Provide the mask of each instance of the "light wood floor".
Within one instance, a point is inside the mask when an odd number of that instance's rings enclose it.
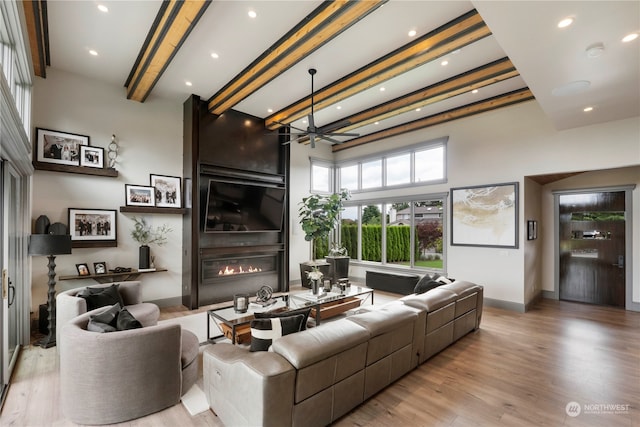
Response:
[[[473,332],[417,368],[336,422],[335,426],[541,426],[640,426],[640,314],[617,309],[573,303],[543,300],[525,314],[485,307],[480,330]],[[58,365],[55,350],[31,346],[23,350],[0,419],[1,426],[61,426],[74,425],[60,414],[58,391]],[[223,426],[211,411],[193,417],[179,404],[164,411],[120,425],[127,426]],[[581,412],[577,417],[567,416],[566,407],[571,401],[579,404]],[[179,309],[162,310],[164,318],[192,312]]]

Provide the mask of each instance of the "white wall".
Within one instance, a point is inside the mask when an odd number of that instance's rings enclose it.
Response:
[[[523,307],[542,285],[525,276],[529,270],[541,267],[530,263],[531,258],[538,259],[537,249],[542,243],[526,244],[526,216],[534,213],[535,198],[526,202],[523,194],[528,187],[523,185],[525,176],[561,172],[614,168],[640,164],[640,117],[564,131],[556,131],[534,100],[510,107],[443,124],[393,138],[338,152],[334,157],[339,161],[448,136],[447,183],[410,189],[394,195],[439,193],[448,192],[451,187],[509,182],[520,182],[519,249],[479,248],[447,245],[447,274],[452,277],[469,280],[485,285],[485,297]],[[308,193],[308,162],[309,150],[292,148],[291,182],[296,191],[291,194],[293,205]],[[309,251],[301,233],[292,236],[291,267],[295,269],[298,263],[307,259]],[[352,266],[350,276],[365,278],[366,267]],[[388,196],[391,192],[381,192],[375,196]],[[636,232],[634,244],[637,249],[639,239]],[[292,273],[291,280],[299,279],[299,274]],[[296,213],[292,210],[292,222],[296,223]],[[634,218],[635,229],[639,229],[638,218]],[[637,274],[633,286],[638,286]],[[525,246],[528,250],[525,264]]]
[[[138,245],[130,236],[133,222],[130,214],[119,213],[119,207],[125,205],[125,184],[149,185],[150,173],[182,177],[182,105],[151,98],[143,104],[126,99],[124,87],[112,86],[49,68],[46,79],[37,78],[34,85],[33,112],[33,126],[90,136],[90,145],[106,148],[115,133],[120,147],[117,167],[119,178],[113,178],[36,170],[33,182],[32,220],[43,214],[48,216],[51,222],[61,222],[68,225],[67,208],[93,208],[117,210],[117,248],[75,248],[71,255],[58,256],[56,260],[58,276],[76,274],[75,263],[88,262],[93,273],[93,262],[105,261],[109,269],[118,266],[138,268]],[[182,263],[181,250],[182,228],[180,215],[144,214],[152,225],[167,224],[174,230],[169,236],[169,243],[163,247],[151,246],[156,266],[170,270],[165,272],[142,275],[144,300],[161,300],[180,296]],[[46,302],[47,278],[46,257],[34,257],[32,268],[32,308]],[[58,281],[57,291],[95,283],[91,279],[76,281]]]

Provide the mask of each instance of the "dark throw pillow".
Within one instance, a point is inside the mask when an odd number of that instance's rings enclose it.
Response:
[[[419,280],[414,289],[414,294],[421,294],[426,292],[443,284],[434,280],[434,278],[428,274]]]
[[[88,287],[84,290],[78,293],[77,296],[84,298],[87,304],[87,310],[90,311],[102,307],[118,303],[122,308],[124,304],[118,289],[120,284],[114,284],[110,286],[102,288],[94,288]]]
[[[281,312],[255,312],[254,315],[255,318],[268,318],[283,317],[287,317],[300,314],[304,316],[304,319],[300,330],[305,330],[307,325],[307,321],[309,317],[312,307],[302,308]]]
[[[110,307],[106,310],[98,314],[94,315],[90,315],[90,319],[87,325],[87,330],[89,331],[103,333],[108,332],[112,332],[116,330],[116,321],[121,308],[119,302]]]
[[[144,327],[126,308],[122,308],[117,316],[117,320],[116,329],[119,331],[140,328]]]
[[[252,320],[250,325],[251,329],[251,343],[250,352],[261,351],[268,351],[272,343],[283,336],[297,332],[301,330],[304,315],[299,314],[291,316],[257,319]]]

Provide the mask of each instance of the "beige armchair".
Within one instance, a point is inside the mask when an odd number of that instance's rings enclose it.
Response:
[[[86,330],[91,315],[101,313],[106,308],[99,308],[75,318],[65,324],[60,332],[60,377],[62,413],[74,423],[93,425],[117,423],[137,418],[162,410],[179,402],[182,395],[188,391],[197,379],[198,369],[197,359],[199,346],[197,337],[190,331],[181,329],[178,324],[164,324],[115,332],[99,333]]]
[[[105,288],[114,284],[119,284],[118,290],[126,308],[136,319],[140,321],[143,327],[156,325],[160,314],[159,308],[154,303],[143,303],[141,295],[141,281],[126,281],[104,284],[97,284],[89,287],[94,288]],[[56,299],[56,342],[60,343],[60,335],[62,327],[71,320],[76,317],[87,312],[87,305],[85,299],[77,296],[79,292],[86,288],[86,286],[63,291],[57,294]],[[60,346],[58,346],[58,352],[60,352]]]

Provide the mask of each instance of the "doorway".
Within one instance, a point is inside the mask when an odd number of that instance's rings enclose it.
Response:
[[[21,228],[21,209],[23,205],[21,186],[21,178],[15,170],[6,160],[0,163],[0,216],[2,227],[1,263],[2,271],[2,297],[0,307],[0,316],[2,323],[0,334],[1,349],[0,354],[0,370],[2,382],[0,384],[0,406],[3,401],[9,386],[11,376],[16,363],[19,351],[20,337],[21,302],[23,298],[23,286],[19,286],[23,281],[20,256],[21,248],[20,232]]]
[[[626,191],[603,191],[579,193],[563,194],[558,195],[559,229],[559,299],[564,300],[625,308],[626,288],[626,238],[627,227],[626,220]]]

